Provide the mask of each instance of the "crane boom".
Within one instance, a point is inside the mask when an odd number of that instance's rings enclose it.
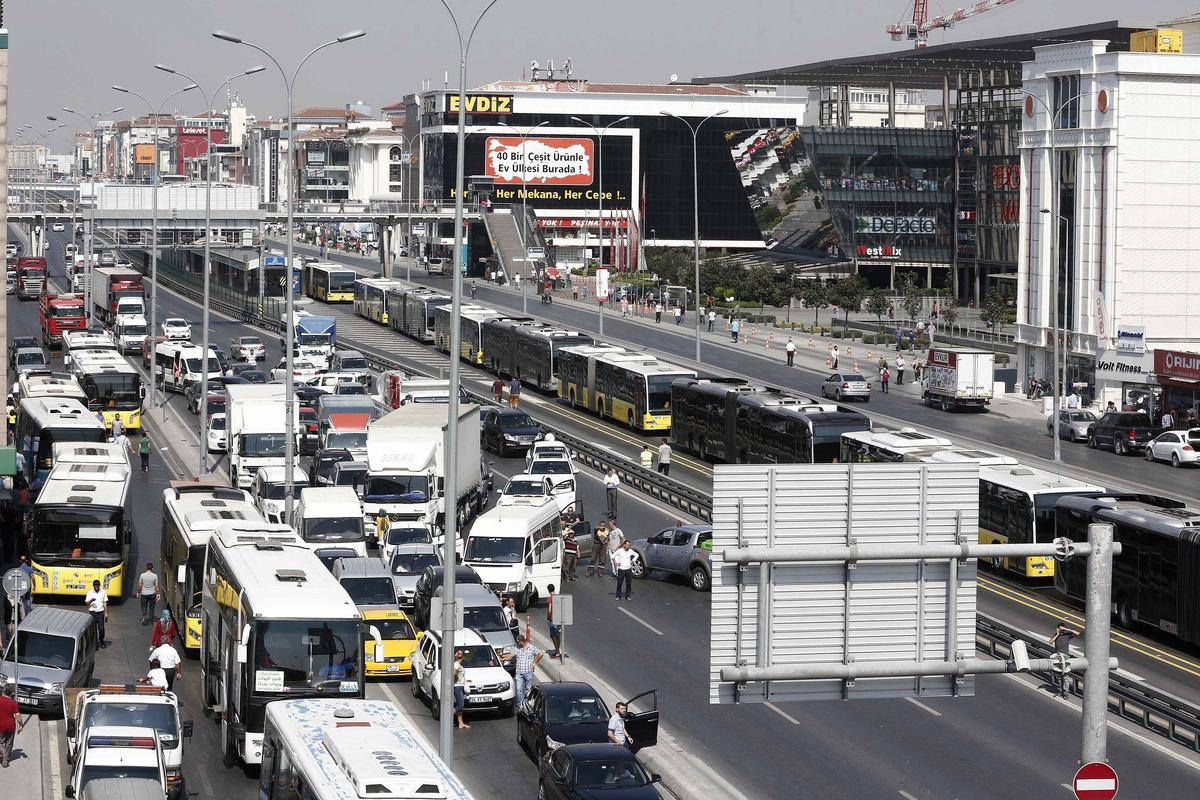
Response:
[[[957,9],[953,12],[930,19],[928,15],[928,0],[913,0],[913,10],[912,23],[908,25],[895,24],[887,26],[886,30],[891,36],[893,40],[912,39],[916,48],[924,48],[927,44],[929,30],[949,28],[961,21],[1011,3],[1017,0],[982,0],[969,7]]]
[[[925,24],[919,27],[920,32],[925,33],[936,28],[949,28],[954,24],[963,20],[994,9],[1001,6],[1016,2],[1016,0],[983,0],[969,7],[957,9],[951,13],[928,20]]]

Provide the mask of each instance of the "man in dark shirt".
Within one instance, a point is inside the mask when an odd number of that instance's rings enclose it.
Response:
[[[1056,628],[1054,636],[1050,639],[1050,643],[1055,649],[1056,655],[1060,654],[1066,658],[1070,659],[1070,646],[1074,637],[1081,635],[1079,631],[1069,628],[1065,622],[1060,622]],[[1060,696],[1065,698],[1067,694],[1067,669],[1057,673],[1058,686]]]
[[[569,530],[566,535],[564,546],[563,577],[565,581],[577,581],[577,576],[576,571],[578,558],[580,553],[580,549],[573,530]]]
[[[14,685],[9,682],[0,695],[0,767],[8,768],[15,735],[25,725],[20,720],[20,713],[18,705],[13,697]]]

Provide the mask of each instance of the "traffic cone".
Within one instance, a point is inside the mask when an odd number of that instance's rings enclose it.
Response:
[[[856,373],[860,372],[859,364],[856,360],[854,363],[854,370]]]
[[[830,355],[827,355],[826,359],[825,360],[826,369],[827,369],[831,368],[832,364],[832,359]]]
[[[852,344],[848,344],[846,352],[847,356],[853,356],[853,346]]]
[[[764,343],[764,349],[769,349],[772,345],[773,336],[773,332],[768,334],[768,335]]]
[[[868,349],[866,357],[869,363],[870,362],[874,360],[873,355],[873,351],[870,349]]]
[[[812,337],[811,334],[808,340],[808,348],[810,349],[814,349],[814,342]]]

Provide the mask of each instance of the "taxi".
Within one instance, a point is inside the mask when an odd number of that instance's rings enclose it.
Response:
[[[417,644],[416,630],[403,611],[383,609],[365,609],[362,613],[364,635],[365,671],[367,677],[387,677],[412,676],[412,656]],[[382,640],[384,659],[382,664],[373,660],[373,638],[369,629],[373,627],[378,629]]]

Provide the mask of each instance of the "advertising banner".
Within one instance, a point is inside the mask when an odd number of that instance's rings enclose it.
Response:
[[[1143,326],[1118,325],[1116,329],[1114,347],[1120,352],[1141,354],[1145,352],[1145,330]]]
[[[1167,350],[1154,350],[1154,371],[1159,377],[1163,377],[1192,382],[1200,382],[1200,354]]]
[[[135,164],[141,164],[152,165],[154,162],[154,146],[151,144],[136,144],[134,150]]]
[[[609,296],[609,270],[606,268],[598,268],[596,271],[596,297],[599,302],[605,302]]]
[[[1101,349],[1096,356],[1095,374],[1096,380],[1135,383],[1154,383],[1152,372],[1156,372],[1153,354],[1144,352],[1139,354],[1107,349]]]
[[[485,146],[485,174],[503,183],[566,185],[591,185],[594,175],[594,148],[592,139],[551,138],[488,137]]]

